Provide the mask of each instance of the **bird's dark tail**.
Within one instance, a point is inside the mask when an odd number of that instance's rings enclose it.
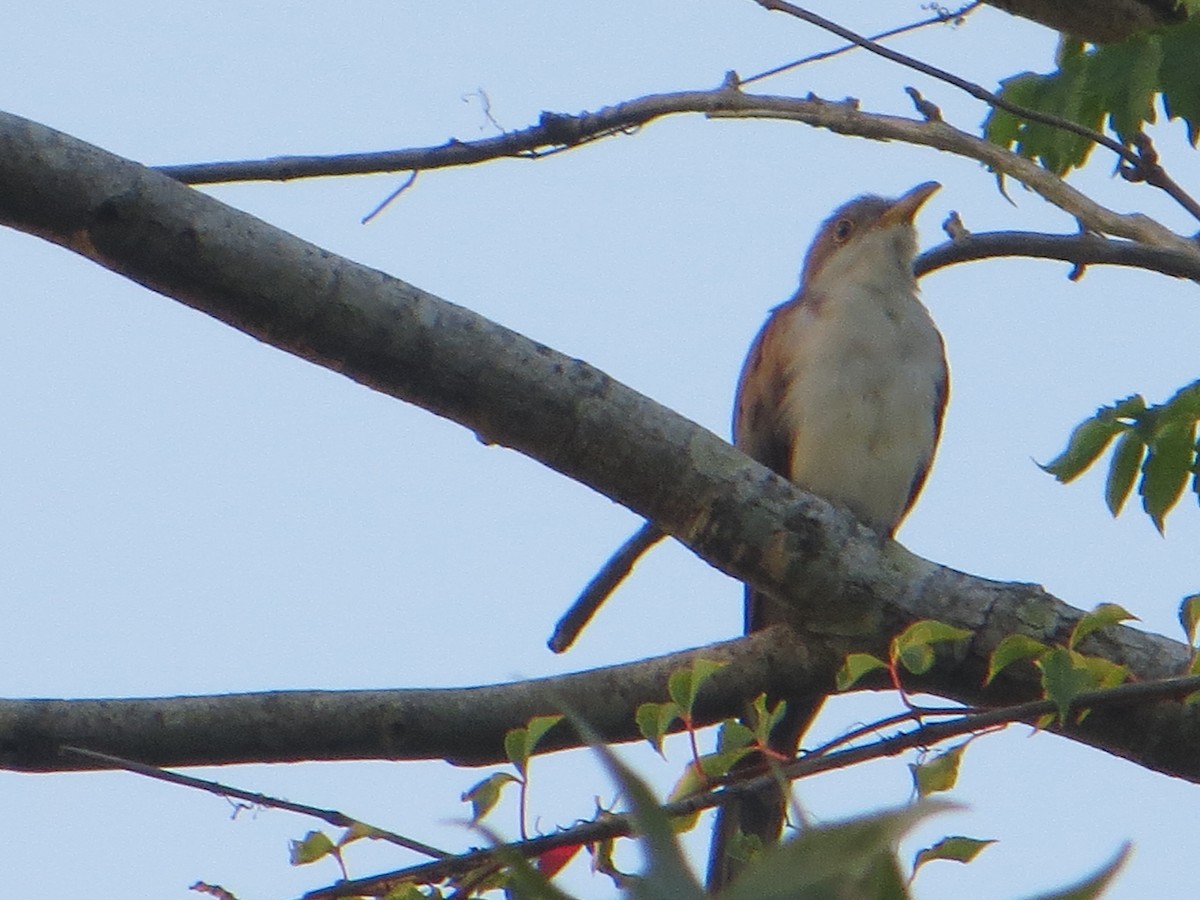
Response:
[[[720,808],[714,828],[708,864],[707,887],[710,894],[715,895],[736,878],[746,863],[738,851],[735,839],[738,834],[757,837],[764,848],[776,843],[781,835],[787,811],[787,798],[780,786],[772,786],[729,801]],[[794,697],[768,697],[768,705],[772,706],[782,699],[787,701],[787,707],[784,716],[771,732],[768,745],[773,752],[784,758],[790,758],[796,754],[802,736],[818,713],[824,700],[823,694]],[[746,599],[747,609],[747,632],[770,625],[769,617],[761,614],[772,605],[765,598],[748,591]],[[748,756],[733,767],[731,775],[753,772],[759,774],[769,770],[762,754],[756,753]]]

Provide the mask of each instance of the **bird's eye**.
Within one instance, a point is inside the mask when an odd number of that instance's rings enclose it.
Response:
[[[842,242],[848,239],[853,230],[853,223],[848,219],[841,219],[835,224],[834,231],[835,240]]]

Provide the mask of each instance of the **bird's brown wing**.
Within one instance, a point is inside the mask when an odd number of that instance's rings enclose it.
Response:
[[[772,311],[751,347],[738,382],[733,425],[734,443],[740,450],[790,481],[793,437],[784,427],[781,416],[789,374],[772,367],[772,362],[793,359],[795,354],[773,346],[784,337],[790,315],[799,315],[806,299],[799,296]],[[757,836],[764,846],[777,841],[785,821],[786,799],[781,789],[774,787],[738,798],[722,807],[714,831],[707,878],[709,891],[715,891],[732,881],[742,864],[729,854],[736,833]],[[783,700],[788,704],[785,716],[772,732],[769,742],[770,749],[785,758],[795,755],[801,736],[823,704],[824,694],[800,696],[768,696],[769,705]],[[745,594],[744,622],[746,634],[784,620],[776,601],[747,586]],[[764,769],[767,761],[757,754],[742,760],[731,775]]]

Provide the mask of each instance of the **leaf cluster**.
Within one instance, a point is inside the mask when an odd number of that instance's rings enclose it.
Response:
[[[1146,124],[1156,122],[1155,97],[1161,95],[1163,108],[1169,120],[1182,119],[1193,146],[1200,138],[1200,16],[1182,23],[1136,34],[1123,42],[1098,46],[1065,37],[1059,47],[1058,70],[1047,74],[1025,72],[1001,81],[1000,97],[1012,103],[1052,114],[1099,132],[1107,122],[1123,143],[1130,145]],[[1095,143],[1090,139],[1047,124],[1032,122],[1005,110],[994,108],[983,126],[989,140],[1039,162],[1057,175],[1084,165]]]
[[[998,644],[991,657],[985,683],[989,683],[1006,668],[1015,663],[1026,660],[1032,662],[1040,672],[1043,697],[1054,702],[1057,712],[1038,723],[1043,727],[1057,720],[1065,723],[1075,698],[1083,693],[1114,687],[1125,682],[1129,676],[1128,668],[1101,657],[1084,654],[1077,647],[1087,636],[1104,627],[1137,618],[1116,603],[1101,603],[1078,621],[1065,644],[1057,646],[1048,645],[1022,634],[1010,634]],[[1086,709],[1074,711],[1079,721],[1088,714]]]
[[[1105,500],[1111,515],[1120,513],[1136,481],[1143,508],[1160,532],[1164,530],[1166,514],[1179,502],[1190,478],[1192,491],[1200,501],[1200,459],[1196,436],[1200,415],[1200,380],[1180,390],[1164,404],[1148,406],[1141,395],[1134,395],[1101,409],[1074,429],[1065,449],[1042,468],[1064,484],[1074,480],[1096,462],[1111,444],[1113,448],[1105,489]]]

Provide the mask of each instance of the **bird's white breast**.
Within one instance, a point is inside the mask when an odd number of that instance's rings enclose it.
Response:
[[[847,508],[877,529],[890,534],[909,506],[913,490],[930,463],[936,442],[946,373],[942,341],[925,307],[918,300],[910,277],[902,290],[889,275],[877,281],[862,280],[802,308],[788,318],[782,340],[793,349],[780,411],[794,438],[791,451],[791,480]]]

